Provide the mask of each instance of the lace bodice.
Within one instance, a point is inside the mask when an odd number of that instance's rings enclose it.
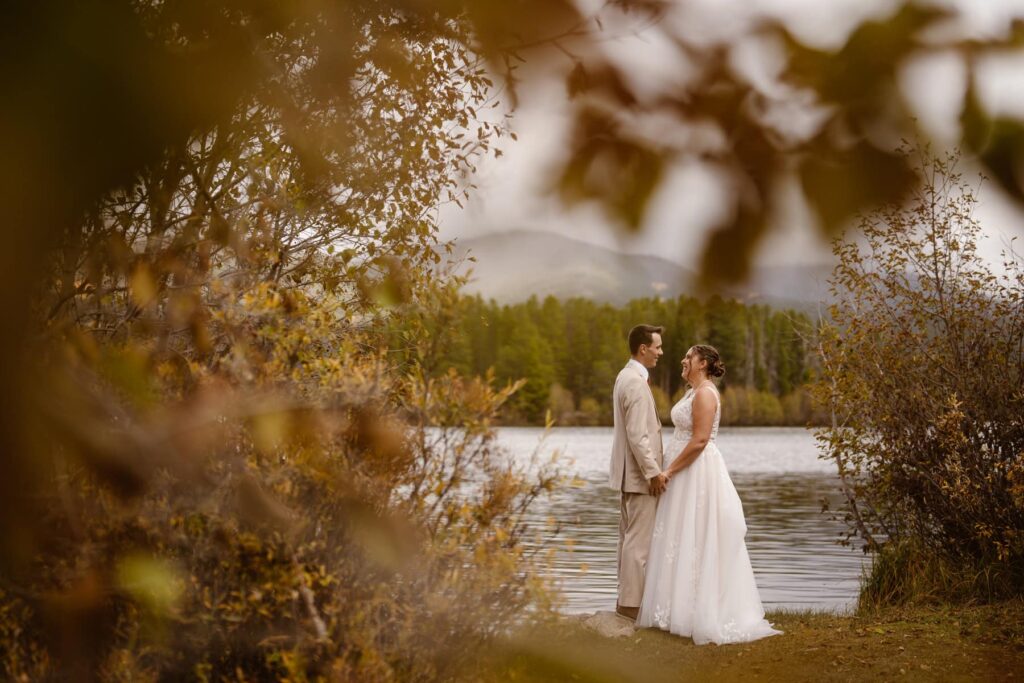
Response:
[[[690,390],[673,407],[670,414],[675,429],[673,435],[673,439],[688,441],[692,436],[693,423],[692,410],[692,404],[695,392]],[[715,441],[718,432],[721,414],[721,401],[716,389],[715,393],[717,402],[715,415],[710,436],[710,441]]]

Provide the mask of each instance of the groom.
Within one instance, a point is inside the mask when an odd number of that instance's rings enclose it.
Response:
[[[654,368],[662,354],[662,326],[638,325],[630,331],[628,338],[631,357],[616,379],[613,392],[614,436],[610,472],[610,486],[621,491],[618,555],[618,599],[615,612],[636,620],[643,593],[644,575],[656,512],[656,497],[664,490],[667,480],[662,472],[663,450],[661,435],[662,428],[648,381],[649,369]]]

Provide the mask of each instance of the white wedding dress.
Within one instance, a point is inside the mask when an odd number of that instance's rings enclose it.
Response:
[[[695,644],[746,642],[781,633],[766,621],[744,539],[747,529],[742,505],[715,441],[720,421],[721,407],[719,398],[710,439],[702,454],[688,467],[675,475],[659,498],[653,535],[645,575],[645,585],[637,626],[654,627],[692,638]],[[694,392],[690,391],[672,408],[671,417],[676,430],[665,448],[666,458],[678,456],[692,436],[692,404]]]

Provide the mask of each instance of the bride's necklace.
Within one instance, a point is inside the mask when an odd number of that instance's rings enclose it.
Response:
[[[712,384],[713,386],[713,382],[709,379],[705,379],[699,384],[693,388],[694,393],[695,392],[707,384]]]

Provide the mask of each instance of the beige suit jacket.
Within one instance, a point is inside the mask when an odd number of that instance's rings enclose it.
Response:
[[[649,480],[661,472],[663,460],[662,426],[658,417],[653,395],[646,381],[637,369],[627,365],[619,374],[614,385],[613,396],[614,433],[611,461],[609,486],[627,493],[649,493]]]

